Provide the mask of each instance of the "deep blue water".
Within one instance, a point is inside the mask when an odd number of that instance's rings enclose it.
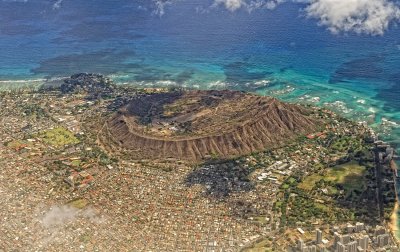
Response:
[[[96,72],[109,75],[119,82],[146,86],[153,85],[181,85],[199,88],[226,88],[251,90],[261,94],[274,95],[286,100],[311,102],[333,108],[357,120],[367,120],[377,131],[385,133],[385,137],[395,144],[399,143],[400,103],[400,28],[392,27],[382,36],[347,34],[332,34],[314,20],[305,18],[301,11],[303,4],[286,3],[273,10],[256,10],[251,13],[241,10],[230,12],[223,8],[207,8],[213,1],[185,0],[166,6],[164,16],[154,14],[154,1],[126,0],[117,1],[71,0],[62,1],[59,8],[54,7],[55,1],[35,0],[22,1],[1,0],[0,8],[0,82],[2,87],[20,84],[20,79],[40,82],[44,79],[65,76],[78,72]]]
[[[305,18],[301,11],[304,5],[292,3],[283,4],[274,10],[256,10],[251,13],[244,10],[230,12],[223,8],[206,8],[212,4],[212,0],[185,0],[166,6],[164,16],[154,14],[154,0],[112,0],[98,1],[63,0],[59,8],[55,8],[56,1],[42,0],[1,0],[0,7],[0,88],[30,83],[38,84],[44,79],[62,77],[78,72],[97,72],[111,76],[114,80],[143,86],[158,85],[180,85],[198,88],[225,88],[250,90],[263,94],[277,96],[284,100],[309,102],[335,109],[356,120],[366,121],[393,143],[398,145],[400,133],[400,28],[393,26],[382,36],[347,34],[332,34],[323,27],[318,26],[316,20]]]
[[[117,81],[146,86],[151,85],[181,85],[199,88],[221,88],[246,89],[292,101],[304,100],[337,109],[353,118],[366,120],[378,130],[391,134],[390,140],[398,143],[398,125],[400,121],[400,28],[394,26],[382,36],[347,34],[333,35],[314,20],[305,18],[300,10],[304,5],[291,3],[283,4],[273,11],[257,10],[251,13],[241,10],[232,13],[223,8],[213,8],[206,11],[196,11],[201,7],[205,10],[213,1],[186,0],[166,7],[165,14],[161,16],[154,13],[154,1],[124,0],[119,1],[67,0],[61,2],[60,8],[54,8],[55,1],[3,1],[0,4],[0,78],[2,87],[20,84],[17,80],[41,81],[45,79],[65,76],[78,72],[97,72],[112,76]],[[382,128],[382,117],[386,124]],[[267,82],[269,87],[263,87]]]
[[[240,9],[233,13],[221,8],[207,9],[213,0],[185,0],[166,7],[165,14],[161,16],[154,13],[154,1],[148,0],[66,0],[62,1],[59,8],[55,8],[56,0],[0,0],[0,89],[29,84],[39,84],[50,78],[64,77],[77,72],[95,72],[108,75],[118,82],[146,86],[180,85],[198,88],[224,88],[250,90],[265,95],[273,95],[288,101],[302,101],[328,107],[358,121],[366,121],[387,140],[400,147],[400,27],[392,27],[382,36],[347,34],[332,34],[314,20],[305,18],[300,10],[304,5],[291,3],[283,4],[273,11],[257,10],[251,13]]]

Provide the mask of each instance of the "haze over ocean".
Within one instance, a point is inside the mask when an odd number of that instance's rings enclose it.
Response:
[[[220,88],[250,90],[265,95],[273,95],[287,101],[303,101],[328,107],[356,120],[366,121],[379,132],[385,133],[384,137],[393,144],[400,144],[400,28],[394,24],[400,15],[386,0],[371,0],[369,3],[384,4],[380,13],[392,23],[387,29],[373,23],[348,29],[346,25],[317,18],[325,9],[320,6],[310,6],[309,1],[257,1],[252,2],[241,0],[209,0],[205,1],[191,0],[180,1],[118,0],[97,1],[65,0],[52,1],[38,0],[0,0],[0,88],[20,85],[24,83],[41,83],[44,79],[61,77],[80,72],[94,72],[108,75],[118,82],[146,86],[155,85],[160,86],[173,84],[203,89]],[[285,2],[276,6],[277,2]]]

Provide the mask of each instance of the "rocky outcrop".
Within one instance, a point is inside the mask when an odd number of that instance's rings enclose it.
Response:
[[[114,85],[112,81],[104,76],[99,74],[85,73],[78,73],[80,74],[75,74],[68,78],[64,80],[60,87],[62,93],[73,93],[86,92],[93,95],[103,94],[108,92],[112,92],[114,88]]]
[[[280,146],[301,135],[315,131],[319,122],[309,115],[309,111],[303,107],[284,103],[274,98],[264,97],[231,91],[193,91],[180,94],[161,94],[139,97],[108,119],[103,128],[100,139],[105,144],[111,149],[120,149],[127,150],[133,157],[146,159],[171,157],[189,160],[199,160],[210,157],[227,158],[238,156],[261,150]],[[184,127],[180,125],[190,125],[189,130]],[[143,116],[147,118],[143,121]]]

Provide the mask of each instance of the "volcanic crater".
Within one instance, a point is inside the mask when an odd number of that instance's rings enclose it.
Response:
[[[154,159],[173,158],[196,161],[211,158],[230,158],[269,148],[278,147],[301,135],[315,131],[318,126],[318,120],[311,116],[311,111],[304,107],[296,105],[284,103],[274,98],[255,95],[237,91],[180,91],[142,95],[134,98],[117,112],[107,119],[99,135],[99,139],[108,150],[128,152],[133,158],[142,159]]]

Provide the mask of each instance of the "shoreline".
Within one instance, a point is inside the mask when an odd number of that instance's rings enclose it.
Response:
[[[398,207],[399,202],[397,188],[397,175],[396,177],[397,172],[396,172],[398,168],[396,163],[393,159],[391,162],[391,167],[394,173],[393,172],[393,176],[395,183],[394,182],[395,189],[396,199],[394,207],[390,218],[390,223],[389,221],[388,226],[391,231],[392,235],[397,243],[399,244],[400,242],[400,237],[398,236],[399,232],[399,228],[398,217],[399,205]]]
[[[399,231],[398,226],[398,199],[396,199],[396,201],[392,214],[390,218],[390,222],[388,224],[389,228],[391,231],[393,235],[396,239],[397,242],[400,242],[400,240],[397,235],[398,231]]]
[[[396,199],[392,213],[390,217],[390,220],[385,223],[390,230],[397,243],[400,244],[400,223],[398,223],[399,219],[399,197],[397,189],[397,166],[396,161],[392,160],[390,165],[392,169],[393,173],[394,185],[395,189]],[[66,77],[58,77],[60,78],[46,79],[42,79],[20,80],[0,80],[0,93],[6,90],[12,90],[12,88],[8,89],[11,86],[8,84],[19,84],[18,87],[20,89],[28,89],[29,87],[33,87],[37,85],[42,85],[50,81],[59,81]],[[129,84],[136,89],[141,87],[134,84]],[[345,113],[335,112],[341,116],[346,117]],[[324,108],[325,106],[314,105],[312,106]],[[370,125],[366,126],[372,131],[374,131]],[[7,88],[4,90],[1,89],[2,85]],[[253,93],[249,89],[247,92]],[[259,95],[265,96],[264,95],[257,93]],[[284,99],[278,98],[281,100],[286,100]],[[351,120],[355,122],[357,120]],[[330,110],[330,108],[325,108]]]

